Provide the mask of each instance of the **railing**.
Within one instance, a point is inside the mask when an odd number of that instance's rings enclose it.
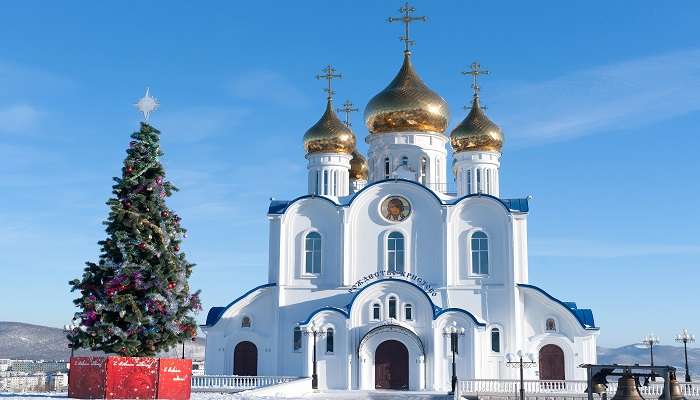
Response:
[[[582,398],[586,397],[587,382],[582,380],[524,380],[524,387],[527,399],[546,399],[554,396],[558,399],[571,398]],[[457,398],[462,395],[477,395],[481,398],[505,399],[517,398],[520,387],[520,380],[478,379],[459,381]],[[640,386],[639,391],[643,397],[656,399],[664,393],[664,383],[658,381],[647,386]],[[688,383],[678,382],[685,397],[691,399],[700,399],[700,382],[694,382]],[[617,389],[617,382],[609,382],[607,387],[608,397],[613,397]]]
[[[282,376],[246,376],[224,375],[202,375],[198,376],[192,376],[192,392],[236,392],[264,387],[293,381],[299,379],[298,377]]]

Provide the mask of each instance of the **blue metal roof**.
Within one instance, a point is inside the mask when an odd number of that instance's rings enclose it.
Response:
[[[598,330],[599,328],[595,326],[593,314],[591,309],[579,309],[575,302],[564,302],[552,296],[542,289],[536,286],[528,284],[517,284],[521,287],[533,289],[541,293],[550,299],[558,303],[568,310],[577,320],[584,329],[591,330]]]
[[[431,190],[418,182],[402,179],[388,179],[375,182],[365,187],[361,190],[353,195],[347,203],[343,204],[338,204],[324,196],[304,195],[291,200],[271,200],[267,214],[277,215],[284,214],[289,206],[300,200],[310,198],[319,198],[327,201],[336,206],[349,207],[357,196],[370,187],[387,182],[402,182],[416,185],[423,188],[432,194],[441,205],[455,205],[465,199],[473,197],[481,197],[494,199],[503,205],[508,211],[521,212],[529,212],[529,198],[503,199],[491,195],[480,193],[466,195],[449,203],[442,200]]]
[[[205,326],[209,327],[215,325],[220,319],[223,315],[227,309],[254,292],[260,289],[276,286],[276,283],[268,283],[256,287],[250,290],[239,297],[224,307],[212,307],[208,312]]]

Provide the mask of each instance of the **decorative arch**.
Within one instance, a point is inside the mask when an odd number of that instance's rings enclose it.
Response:
[[[397,324],[383,324],[372,329],[365,334],[360,341],[358,348],[358,353],[360,353],[372,337],[390,332],[402,335],[408,340],[409,340],[419,348],[421,355],[425,356],[425,352],[423,344],[421,340],[417,334],[408,328]]]

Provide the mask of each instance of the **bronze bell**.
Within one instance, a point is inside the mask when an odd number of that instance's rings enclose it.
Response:
[[[622,376],[618,381],[617,390],[612,400],[644,400],[639,391],[637,387],[637,381],[633,375],[628,373]]]
[[[688,400],[684,396],[682,391],[681,386],[677,380],[675,372],[670,372],[670,379],[668,383],[670,387],[670,400]],[[659,400],[665,400],[665,396],[663,393],[659,398]]]
[[[591,386],[590,388],[593,393],[601,395],[607,393],[607,379],[606,379],[609,374],[613,372],[613,369],[603,369],[591,377]],[[589,388],[585,389],[585,393],[589,393]]]

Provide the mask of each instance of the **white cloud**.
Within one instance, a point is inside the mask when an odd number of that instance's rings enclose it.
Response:
[[[23,104],[9,106],[4,108],[0,108],[0,132],[7,133],[19,133],[29,131],[36,127],[42,115],[42,113],[32,106]]]
[[[566,257],[589,258],[606,258],[675,255],[695,255],[700,254],[700,244],[669,244],[601,242],[577,239],[543,238],[529,241],[529,255],[535,257]]]
[[[493,109],[510,110],[504,115],[498,117],[505,129],[509,139],[519,145],[570,139],[576,137],[641,126],[700,110],[700,48],[647,57],[611,64],[567,74],[547,81],[514,85],[494,93]]]

